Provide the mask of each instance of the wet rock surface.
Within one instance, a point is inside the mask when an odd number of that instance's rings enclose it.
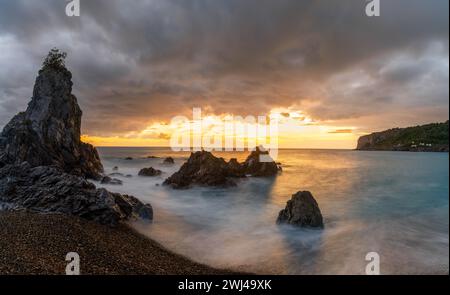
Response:
[[[172,157],[168,157],[163,160],[163,164],[168,164],[170,165],[175,163],[173,158]]]
[[[0,169],[0,201],[11,205],[11,209],[27,209],[34,212],[51,213],[60,213],[77,216],[100,223],[115,226],[122,220],[134,217],[144,217],[150,221],[153,216],[151,206],[142,204],[139,200],[131,196],[112,193],[104,189],[98,189],[91,183],[83,178],[63,172],[57,167],[42,166],[34,167],[25,162],[19,165],[7,165]]]
[[[160,170],[155,169],[152,167],[148,167],[150,168],[144,168],[139,171],[138,175],[140,176],[153,177],[158,176],[162,174],[162,171]]]
[[[187,188],[192,185],[213,186],[231,186],[235,185],[235,182],[229,178],[229,171],[227,162],[222,158],[218,158],[214,156],[209,152],[203,151],[192,153],[187,162],[183,164],[179,171],[175,173],[164,181],[164,185],[169,185],[176,189]]]
[[[260,156],[264,155],[268,157],[268,153],[263,152],[257,147],[256,151],[252,152],[244,163],[240,163],[235,159],[231,159],[228,163],[222,158],[215,157],[211,152],[201,151],[192,153],[188,161],[184,163],[180,169],[170,177],[165,180],[164,185],[169,185],[175,188],[187,188],[193,185],[226,187],[236,185],[235,179],[246,177],[246,175],[258,177],[268,177],[277,175],[279,169],[276,163],[269,158],[265,158],[269,162],[262,162]]]
[[[292,197],[287,203],[286,208],[280,211],[277,221],[278,224],[290,224],[301,227],[318,228],[323,228],[323,218],[317,202],[309,191],[300,191],[295,194]]]
[[[121,185],[124,183],[120,180],[115,178],[113,178],[109,176],[104,176],[101,180],[101,184],[117,185]]]
[[[243,168],[246,174],[256,177],[266,177],[275,176],[281,170],[278,166],[270,157],[268,151],[263,151],[257,147],[255,151],[252,151],[243,164]]]

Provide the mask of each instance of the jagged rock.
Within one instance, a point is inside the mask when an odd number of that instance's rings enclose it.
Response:
[[[164,181],[164,185],[169,185],[176,189],[186,188],[192,185],[213,186],[232,186],[236,184],[233,181],[229,179],[229,172],[227,162],[222,158],[218,158],[214,156],[209,152],[203,151],[198,151],[200,152],[192,153],[187,162],[183,164],[179,171],[175,173]]]
[[[246,177],[246,173],[252,176],[273,176],[278,173],[279,168],[275,162],[260,162],[260,155],[268,155],[268,152],[264,152],[257,148],[256,151],[252,152],[244,163],[240,163],[234,158],[227,163],[223,158],[217,158],[209,152],[204,151],[192,153],[188,161],[183,164],[180,170],[164,181],[164,185],[170,185],[175,188],[186,188],[192,185],[213,186],[233,186],[237,184],[231,178],[239,178]]]
[[[163,164],[173,164],[175,163],[173,158],[172,157],[168,157],[164,159]]]
[[[34,167],[47,165],[56,166],[68,173],[98,179],[103,169],[97,150],[92,146],[80,141],[80,132],[82,112],[77,103],[77,99],[72,93],[72,74],[64,66],[56,65],[44,65],[40,71],[34,86],[33,95],[26,111],[18,114],[5,126],[0,136],[0,167],[9,164],[19,164],[23,162],[27,162]]]
[[[72,88],[71,74],[64,66],[65,55],[55,49],[51,51],[37,77],[31,101],[26,111],[15,116],[5,127],[0,135],[0,204],[8,210],[23,209],[45,213],[60,213],[74,215],[104,224],[115,225],[120,221],[135,217],[151,219],[154,214],[150,205],[145,205],[134,197],[110,192],[104,189],[96,189],[95,185],[87,181],[86,178],[102,179],[103,168],[96,148],[80,141],[81,110],[78,105],[76,97],[71,94]],[[118,180],[105,176],[102,181],[118,184]]]
[[[251,153],[243,164],[243,168],[246,174],[256,177],[265,177],[277,175],[277,174],[280,169],[276,163],[272,160],[267,162],[262,162],[260,158],[262,155],[266,157],[270,157],[268,151],[263,151],[257,147],[255,151],[251,152]]]
[[[131,157],[126,157],[125,160],[129,160],[129,161],[134,159]]]
[[[309,191],[300,191],[295,194],[292,197],[287,203],[286,208],[280,211],[277,221],[278,224],[285,223],[295,225],[300,227],[323,228],[323,218],[317,202]]]
[[[227,172],[228,176],[233,177],[245,177],[245,169],[242,164],[240,164],[235,158],[231,158],[227,165],[228,170]]]
[[[141,218],[152,219],[153,213],[151,205],[145,205],[135,198],[131,196],[108,192],[104,189],[96,189],[95,185],[83,178],[63,172],[60,168],[47,166],[33,167],[25,162],[19,165],[7,165],[0,169],[0,202],[8,204],[10,209],[27,209],[33,211],[45,213],[60,213],[77,216],[113,226],[122,220],[133,218]]]
[[[152,167],[148,168],[144,168],[139,171],[138,175],[140,176],[144,176],[151,177],[158,176],[162,174],[162,171],[160,170],[155,169]]]
[[[104,176],[101,180],[101,184],[117,185],[121,185],[124,183],[120,180],[115,178],[112,178],[108,176]]]

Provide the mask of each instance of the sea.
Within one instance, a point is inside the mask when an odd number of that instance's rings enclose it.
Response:
[[[175,190],[162,185],[164,180],[178,170],[190,156],[190,152],[175,152],[168,148],[123,148],[101,147],[99,151],[106,173],[113,173],[113,168],[117,166],[119,172],[133,177],[116,177],[124,181],[122,186],[96,184],[111,191],[132,195],[152,205],[154,210],[154,220],[150,223],[134,221],[130,223],[137,231],[156,241],[169,250],[210,266],[260,274],[365,274],[371,262],[379,262],[380,274],[449,274],[449,153],[428,153],[334,150],[280,149],[276,162],[281,162],[283,171],[274,178],[250,178],[239,180],[237,187],[227,188],[194,187],[186,190]],[[277,216],[294,193],[309,190],[317,200],[323,216],[325,226],[323,230],[305,229],[276,224]],[[163,174],[157,177],[138,177],[139,170],[145,167],[152,167],[162,170]],[[234,157],[243,162],[249,152],[213,152],[227,160]],[[176,160],[174,165],[163,165],[163,158],[170,156]]]

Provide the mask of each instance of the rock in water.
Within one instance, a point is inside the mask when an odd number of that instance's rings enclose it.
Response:
[[[137,217],[149,220],[153,219],[153,212],[150,205],[145,205],[135,198],[131,196],[108,192],[104,189],[98,189],[91,183],[81,177],[62,172],[59,168],[46,166],[34,167],[25,162],[19,165],[7,165],[0,169],[0,201],[9,204],[11,209],[26,209],[37,212],[48,213],[60,213],[77,216],[104,224],[113,226],[122,220]]]
[[[277,221],[278,224],[282,223],[286,223],[302,227],[320,228],[324,228],[323,222],[323,218],[317,202],[309,191],[298,191],[287,203],[286,208],[280,211]]]
[[[245,170],[242,164],[239,163],[236,158],[232,158],[228,163],[228,175],[231,177],[245,177]]]
[[[114,178],[109,177],[111,176],[104,176],[101,180],[101,184],[117,185],[121,185],[124,183],[121,180]]]
[[[68,173],[98,179],[103,169],[97,150],[89,144],[81,142],[80,137],[81,120],[82,112],[77,102],[77,98],[72,93],[72,74],[62,65],[51,65],[46,65],[40,70],[34,86],[33,95],[26,111],[18,114],[6,125],[0,136],[0,163],[7,164],[19,164],[26,161],[33,167],[50,165],[59,167]]]
[[[232,186],[236,184],[232,180],[228,179],[229,173],[228,166],[224,159],[215,157],[210,152],[202,151],[192,153],[187,162],[183,164],[180,170],[164,181],[164,185],[169,185],[176,189],[186,188],[194,184],[204,186]]]
[[[263,151],[257,147],[255,151],[251,152],[251,153],[243,164],[244,169],[246,174],[256,177],[264,177],[273,176],[277,175],[278,171],[280,170],[278,166],[274,161],[262,162],[261,160],[261,156],[265,156],[270,158],[268,151]]]
[[[172,157],[168,157],[164,159],[163,164],[173,164],[175,163],[173,158]]]
[[[260,158],[261,155],[268,155],[268,152],[264,152],[257,148],[256,151],[252,152],[244,163],[240,163],[234,158],[227,163],[224,159],[215,157],[212,153],[204,151],[192,153],[187,162],[183,164],[180,170],[164,181],[164,185],[170,185],[174,188],[186,188],[192,185],[211,186],[232,186],[236,185],[232,178],[243,178],[247,175],[263,177],[276,175],[280,169],[274,161],[262,162]]]
[[[138,175],[140,176],[144,176],[151,177],[158,176],[162,174],[162,171],[160,170],[155,169],[152,167],[148,168],[144,168],[139,171]]]

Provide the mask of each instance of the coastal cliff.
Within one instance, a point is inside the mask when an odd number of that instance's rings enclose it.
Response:
[[[358,141],[357,150],[370,150],[393,151],[433,152],[449,152],[449,121],[442,123],[437,123],[405,128],[396,128],[374,133],[360,137]]]

